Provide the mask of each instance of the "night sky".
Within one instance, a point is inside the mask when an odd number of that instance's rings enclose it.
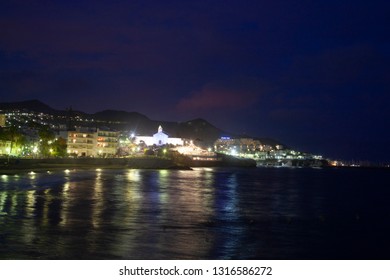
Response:
[[[29,1],[1,0],[0,5],[0,102],[8,102],[38,99],[56,109],[71,108],[91,113],[107,109],[136,111],[158,120],[183,121],[201,117],[224,130],[256,136],[274,138],[299,150],[320,154],[334,159],[386,161],[390,160],[390,1],[330,0],[324,1],[300,0],[244,1],[186,1],[182,0],[136,1]]]

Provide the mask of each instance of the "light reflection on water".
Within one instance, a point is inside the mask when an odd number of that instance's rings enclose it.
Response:
[[[376,241],[385,240],[387,221],[380,220],[373,209],[365,206],[363,202],[369,200],[382,212],[389,210],[386,202],[381,200],[388,189],[377,183],[382,192],[381,196],[368,195],[363,191],[371,175],[354,179],[357,174],[325,170],[303,170],[197,168],[191,171],[173,170],[68,170],[60,172],[0,176],[0,258],[5,259],[180,259],[286,259],[309,258],[361,258],[367,258],[372,255],[379,259],[378,248],[368,249],[372,244],[366,244],[366,253],[362,253],[355,248],[356,242],[362,247],[361,237],[366,235],[374,227],[384,235],[374,235]],[[334,252],[335,243],[339,247],[345,247],[350,253]],[[389,179],[388,173],[377,173],[384,179]],[[387,246],[382,242],[381,246],[383,253]],[[349,190],[353,190],[354,196],[350,196]],[[365,220],[360,217],[371,217]]]

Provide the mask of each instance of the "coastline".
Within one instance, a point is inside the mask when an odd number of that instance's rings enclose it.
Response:
[[[45,159],[11,159],[8,163],[3,160],[0,169],[0,175],[5,174],[3,175],[16,174],[26,171],[40,172],[67,169],[89,169],[93,168],[116,169],[130,168],[133,169],[176,169],[189,170],[190,167],[177,164],[172,160],[167,158],[150,157],[144,156],[145,157],[121,158],[67,158]]]
[[[235,167],[256,167],[255,162],[241,159],[237,159],[225,158],[220,161],[198,161],[192,160],[185,162],[178,161],[170,158],[150,156],[142,156],[140,157],[118,158],[57,158],[35,159],[27,159],[13,158],[9,160],[2,158],[0,162],[0,175],[9,175],[27,172],[41,172],[68,169],[89,169],[93,168],[112,169],[122,169],[126,168],[133,169],[155,169],[178,170],[191,170],[191,167],[224,167],[228,166]]]

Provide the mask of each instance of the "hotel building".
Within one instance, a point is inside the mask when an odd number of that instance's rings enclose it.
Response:
[[[79,127],[72,131],[67,131],[61,132],[61,136],[65,139],[67,139],[68,151],[67,149],[68,154],[83,157],[111,157],[116,155],[118,147],[118,139],[119,133],[114,131],[98,129],[84,128]]]

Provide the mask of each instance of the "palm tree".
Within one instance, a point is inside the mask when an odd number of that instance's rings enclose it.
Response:
[[[38,134],[40,139],[40,149],[42,156],[46,157],[49,156],[50,156],[50,148],[52,143],[54,142],[55,136],[54,132],[52,131],[47,127],[43,127],[39,130]]]
[[[10,149],[8,155],[8,159],[7,161],[9,162],[10,155],[12,154],[15,143],[16,144],[23,141],[23,135],[21,134],[16,126],[11,126],[9,127],[1,129],[0,138],[4,140],[9,141],[11,142]]]

